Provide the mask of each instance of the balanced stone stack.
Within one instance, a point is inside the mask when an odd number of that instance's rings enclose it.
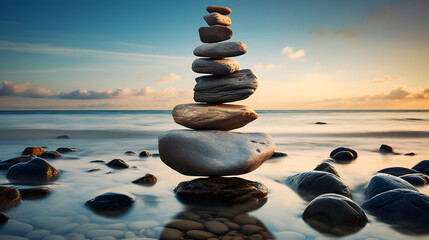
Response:
[[[274,141],[270,135],[263,133],[245,133],[227,132],[244,126],[257,118],[258,114],[247,106],[227,104],[222,103],[239,101],[247,98],[254,93],[258,85],[256,76],[248,69],[240,70],[240,65],[237,61],[227,58],[243,55],[248,51],[244,43],[235,41],[223,42],[232,38],[231,19],[227,16],[232,10],[226,7],[212,6],[207,8],[208,14],[203,17],[208,25],[199,29],[200,40],[205,43],[194,50],[194,55],[201,57],[195,60],[192,65],[192,70],[197,73],[208,74],[197,78],[194,90],[194,99],[197,103],[179,105],[174,108],[173,115],[175,122],[193,130],[174,130],[163,133],[159,138],[159,151],[161,160],[170,167],[182,174],[196,176],[220,176],[245,174],[254,170],[266,161],[273,153],[275,149]]]

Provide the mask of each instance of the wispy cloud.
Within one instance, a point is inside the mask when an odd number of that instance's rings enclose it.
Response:
[[[72,55],[93,54],[103,56],[109,55],[110,56],[132,57],[147,58],[174,59],[189,59],[188,57],[174,56],[163,55],[149,54],[138,53],[122,52],[101,50],[91,49],[73,48],[60,46],[55,46],[48,44],[39,44],[19,42],[4,41],[0,40],[0,50],[21,52],[38,53],[46,54],[67,55]]]
[[[256,63],[258,64],[253,65],[253,68],[256,70],[272,70],[278,68],[278,65],[272,64],[267,64],[265,65],[261,63]]]
[[[376,23],[387,22],[393,19],[393,15],[390,7],[386,5],[387,6],[384,6],[378,11],[371,14],[368,19],[370,23]]]
[[[326,40],[332,38],[352,39],[357,37],[360,35],[359,34],[354,28],[350,27],[344,27],[337,30],[331,31],[333,30],[329,30],[326,28],[312,29],[311,28],[310,33],[312,33],[317,40]]]
[[[153,48],[152,46],[139,44],[128,42],[116,41],[118,42],[114,42],[115,44],[129,46],[137,47],[146,48]]]
[[[15,84],[9,81],[4,81],[0,89],[0,96],[6,97],[9,96],[21,97],[30,98],[50,98],[67,99],[84,100],[107,99],[125,97],[136,96],[140,96],[169,95],[173,94],[179,91],[174,88],[170,87],[159,90],[155,90],[148,86],[144,88],[140,89],[134,89],[124,88],[113,90],[86,90],[80,89],[72,91],[54,92],[48,89],[44,88],[36,87],[30,83],[20,84]]]
[[[395,78],[389,75],[384,75],[383,77],[375,78],[373,80],[374,83],[386,83],[395,81],[399,79],[400,78]]]
[[[168,76],[164,76],[157,80],[157,82],[165,83],[167,82],[171,82],[181,79],[181,76],[180,76],[175,73],[169,73],[169,75]]]
[[[282,48],[282,54],[284,54],[288,56],[288,58],[293,59],[299,59],[304,57],[305,55],[305,51],[303,49],[295,51],[294,52],[294,48],[289,46],[285,46],[287,47]]]

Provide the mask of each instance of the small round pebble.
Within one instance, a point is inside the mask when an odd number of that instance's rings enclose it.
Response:
[[[215,234],[221,234],[225,233],[229,231],[229,229],[225,224],[218,221],[208,221],[204,224],[209,231]]]
[[[182,239],[183,233],[180,231],[175,229],[169,228],[164,228],[164,229],[161,234],[160,239],[161,240],[171,240]]]

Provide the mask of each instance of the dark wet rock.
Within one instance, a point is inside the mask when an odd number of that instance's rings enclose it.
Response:
[[[178,199],[183,202],[188,203],[186,202],[229,203],[241,203],[264,198],[268,195],[268,190],[266,186],[261,183],[247,180],[235,177],[228,178],[222,177],[214,177],[210,178],[200,178],[189,181],[181,182],[174,190]]]
[[[334,156],[338,153],[343,151],[347,151],[351,153],[353,155],[353,159],[356,159],[358,157],[358,153],[354,150],[346,147],[339,147],[335,149],[330,153],[330,157],[333,158],[334,158]]]
[[[28,147],[26,148],[25,148],[21,155],[23,156],[26,155],[31,155],[40,156],[46,151],[41,147]]]
[[[62,156],[59,152],[55,151],[45,151],[40,157],[47,159],[54,159],[61,158]]]
[[[230,8],[221,6],[209,6],[205,9],[210,13],[215,12],[225,15],[229,15],[232,12]]]
[[[151,157],[160,157],[159,153],[155,153],[151,155],[153,156]]]
[[[123,214],[128,211],[133,204],[135,200],[135,196],[128,194],[116,193],[112,192],[108,192],[97,196],[94,198],[86,202],[86,205],[90,207],[94,211],[99,214],[109,216],[118,216]]]
[[[61,135],[56,137],[58,139],[69,139],[71,138],[67,135]]]
[[[5,214],[7,213],[1,212],[0,213],[0,225],[5,224],[8,220],[9,219],[7,215]]]
[[[337,153],[333,156],[333,159],[337,162],[345,162],[354,160],[355,158],[352,152],[348,151],[341,151]]]
[[[351,198],[351,192],[348,186],[345,185],[339,177],[333,174],[328,172],[316,171],[311,171],[309,172],[303,172],[292,175],[286,178],[285,183],[290,186],[303,198],[308,201],[312,200],[316,197],[323,194],[328,193],[335,193]]]
[[[78,150],[77,148],[75,148],[61,147],[56,150],[56,151],[60,153],[65,153],[74,152]]]
[[[338,194],[322,194],[309,203],[304,211],[303,216],[304,221],[322,233],[332,234],[336,236],[341,236],[353,233],[358,231],[366,225],[368,221],[367,217],[362,209],[355,202],[348,198]]]
[[[412,167],[412,169],[427,175],[429,175],[429,160],[424,160],[420,162],[419,163]]]
[[[90,163],[105,163],[105,161],[103,160],[94,160],[90,161]]]
[[[154,185],[157,181],[157,180],[156,176],[153,175],[148,173],[146,175],[140,178],[133,181],[132,182],[132,183],[146,185]]]
[[[391,168],[386,168],[378,171],[377,173],[384,173],[389,174],[395,176],[400,176],[408,174],[419,173],[419,172],[413,169],[406,168],[402,167],[389,167]]]
[[[199,30],[199,34],[201,42],[206,43],[213,43],[227,40],[231,38],[233,34],[233,32],[231,28],[225,26],[219,25],[212,25],[214,26],[204,27],[200,27]]]
[[[339,174],[336,170],[333,165],[332,165],[328,162],[322,162],[316,166],[313,170],[318,171],[328,172],[333,174],[337,176],[338,177],[340,177]]]
[[[22,156],[6,160],[0,162],[0,169],[5,170],[9,169],[12,166],[19,163],[26,162],[27,162],[36,157],[37,156],[31,155],[26,155]]]
[[[392,147],[388,145],[382,144],[379,149],[379,152],[386,153],[396,153],[396,152]]]
[[[397,189],[406,189],[416,191],[418,191],[415,187],[406,181],[398,177],[392,175],[386,174],[378,174],[374,176],[373,176],[368,185],[365,192],[366,194],[366,198],[369,199],[379,194],[390,190]]]
[[[21,196],[19,191],[17,189],[0,186],[0,211],[4,211],[21,203]]]
[[[146,151],[142,151],[141,153],[140,151],[139,157],[148,157],[153,155],[149,152],[147,151]]]
[[[410,153],[406,153],[403,155],[408,156],[414,156],[417,154],[413,152],[408,152]]]
[[[380,194],[364,202],[362,206],[367,211],[381,220],[394,225],[395,228],[400,231],[407,234],[425,234],[429,233],[429,196],[415,191],[403,189],[395,189]]]
[[[133,151],[126,151],[125,154],[128,155],[135,155],[135,152]]]
[[[20,163],[13,166],[8,170],[6,176],[11,182],[21,184],[45,184],[56,179],[59,175],[59,171],[42,158],[35,158],[25,163]]]
[[[94,172],[102,170],[98,168],[94,168],[86,171],[89,172]]]
[[[114,159],[112,160],[106,164],[108,166],[115,169],[123,169],[131,167],[124,161],[120,159]]]
[[[270,158],[270,159],[282,157],[289,156],[285,153],[281,152],[274,152]]]
[[[325,125],[328,123],[324,122],[316,122],[314,124],[321,125]]]
[[[180,130],[172,130],[163,133],[158,139],[158,147],[161,159],[165,164],[177,171],[185,175],[198,176],[216,176],[237,175],[247,173],[256,169],[268,159],[273,153],[275,149],[275,145],[274,141],[270,135],[263,133],[243,133],[219,131],[202,131]]]
[[[408,174],[400,176],[400,178],[408,182],[414,186],[420,187],[425,185],[428,184],[429,184],[429,178],[427,175],[420,173],[415,173],[413,174]]]
[[[18,189],[20,193],[23,200],[35,200],[40,199],[46,197],[51,193],[51,189],[46,187],[33,188],[23,187],[19,187],[16,189]]]

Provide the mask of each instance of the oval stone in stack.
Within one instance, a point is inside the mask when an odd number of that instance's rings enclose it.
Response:
[[[204,44],[197,47],[194,51],[194,55],[202,57],[208,57],[216,59],[219,59],[227,57],[233,57],[242,55],[246,53],[247,52],[247,48],[245,44],[241,42],[235,41],[233,42],[224,42],[214,43]]]
[[[230,39],[232,36],[233,32],[231,28],[221,25],[214,25],[212,26],[199,28],[199,32],[200,40],[204,43],[211,43],[223,41]]]
[[[196,78],[197,83],[194,88],[194,100],[198,102],[217,103],[230,102],[242,100],[247,98],[254,93],[258,85],[256,76],[248,69],[244,69],[229,75],[211,76],[204,76]]]
[[[216,75],[222,75],[234,73],[240,69],[240,64],[236,61],[232,59],[218,59],[218,60],[207,58],[197,58],[192,64],[192,70],[197,73],[204,73]]]
[[[158,147],[161,160],[167,165],[173,169],[185,175],[196,176],[215,176],[238,175],[247,173],[256,169],[268,159],[273,154],[275,147],[274,141],[270,135],[263,133],[240,133],[220,131],[180,130],[173,130],[164,133],[158,137]]]
[[[248,107],[241,105],[224,104],[218,105],[196,104],[182,104],[175,107],[172,114],[175,122],[181,125],[192,129],[203,130],[219,130],[228,131],[242,127],[258,118],[258,114]]]
[[[231,20],[228,16],[215,12],[213,12],[208,14],[203,17],[207,24],[211,26],[213,25],[217,25],[230,26],[231,24]]]
[[[227,7],[217,6],[209,6],[205,9],[210,13],[215,12],[225,15],[229,15],[232,11],[231,9]]]

